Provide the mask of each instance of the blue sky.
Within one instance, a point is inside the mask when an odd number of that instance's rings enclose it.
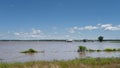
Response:
[[[105,39],[120,39],[120,15],[120,0],[0,0],[0,39],[33,39],[31,40],[36,39],[97,39],[97,37],[101,35],[104,36]]]

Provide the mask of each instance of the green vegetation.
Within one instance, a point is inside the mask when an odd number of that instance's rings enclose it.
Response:
[[[108,48],[104,49],[104,51],[120,51],[120,48],[118,49],[117,49]]]
[[[102,42],[104,37],[103,36],[99,36],[98,39],[101,43]]]
[[[98,48],[98,50],[88,49],[84,46],[79,46],[78,52],[85,52],[85,51],[89,52],[87,51],[91,52],[95,52],[95,51],[99,52],[103,51],[107,52],[116,51],[120,51],[120,48],[117,49],[113,48],[114,49],[110,48],[107,48],[103,50],[99,50]]]
[[[101,52],[103,50],[99,50],[98,48],[97,52]]]
[[[112,43],[120,43],[120,39],[119,41],[109,41]]]
[[[83,42],[87,42],[87,39],[83,39]]]
[[[98,50],[89,49],[87,51],[91,52],[95,52],[95,51],[99,52],[103,51],[98,49]]]
[[[119,49],[116,50],[119,51],[120,51],[120,47]]]
[[[85,52],[87,49],[85,46],[79,46],[78,52]]]
[[[65,61],[35,61],[20,63],[21,62],[11,63],[0,63],[0,68],[120,68],[120,58],[87,58],[85,59],[77,59]]]
[[[31,48],[27,50],[20,53],[37,53],[37,51]]]
[[[86,51],[93,52],[97,50],[90,49]]]
[[[113,49],[113,51],[116,51],[116,49]]]
[[[112,51],[114,50],[110,48],[106,48],[106,49],[103,50],[105,51]]]

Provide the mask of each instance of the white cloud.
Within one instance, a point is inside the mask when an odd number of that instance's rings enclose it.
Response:
[[[120,30],[120,25],[114,26],[111,24],[103,24],[105,25],[101,25],[101,28],[105,30],[115,31],[116,30]]]
[[[72,38],[76,37],[77,39],[78,35],[79,35],[79,36],[83,34],[81,33],[85,30],[89,31],[96,30],[103,30],[101,31],[107,30],[112,31],[116,31],[120,30],[120,25],[106,24],[96,24],[95,26],[91,25],[89,25],[81,27],[76,26],[72,27],[65,30],[63,29],[64,30],[62,34],[62,32],[60,33],[57,29],[56,31],[57,27],[55,27],[52,29],[50,30],[56,29],[54,31],[48,34],[45,34],[42,30],[36,29],[33,28],[33,30],[32,28],[30,32],[15,32],[11,31],[10,33],[10,31],[6,33],[1,33],[0,35],[1,39],[8,39],[6,38],[15,39],[59,39],[66,38],[64,39],[68,38]],[[67,32],[65,31],[67,30]]]
[[[96,29],[106,30],[113,31],[120,30],[120,25],[113,26],[112,24],[97,24],[96,26],[88,25],[89,26],[79,27],[75,26],[71,28],[70,28],[68,32],[71,33],[80,32],[78,31],[85,30],[98,30]]]
[[[101,28],[111,27],[113,25],[111,24],[105,24],[101,25]]]
[[[47,36],[40,30],[32,29],[32,31],[30,32],[17,32],[13,33],[13,35],[19,38],[30,39],[35,39],[33,38],[37,39],[44,38]]]
[[[84,30],[94,30],[99,28],[96,26],[86,26],[85,25]]]
[[[72,28],[74,29],[78,29],[78,27],[76,26],[74,27]]]
[[[32,34],[34,34],[34,35],[42,33],[42,31],[41,30],[37,30],[33,28],[32,31],[31,35]]]
[[[76,31],[85,30],[95,30],[99,28],[100,27],[95,26],[91,26],[79,27],[75,26],[75,27],[70,28],[68,32],[71,33],[75,33]]]
[[[21,34],[16,32],[13,34],[17,36]]]
[[[103,30],[120,30],[120,28],[111,26],[109,27],[107,27]]]
[[[100,24],[100,23],[96,25],[98,26],[102,25]]]
[[[67,31],[70,33],[75,33],[75,29],[73,28],[71,28]]]
[[[67,37],[67,38],[71,36],[69,35],[64,36]]]
[[[58,32],[54,32],[54,34],[58,34]]]
[[[120,25],[117,26],[120,27]]]

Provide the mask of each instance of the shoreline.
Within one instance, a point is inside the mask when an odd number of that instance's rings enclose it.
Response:
[[[36,40],[20,40],[14,39],[16,40],[0,40],[1,41],[68,41],[70,39],[48,39]],[[103,40],[103,42],[106,41],[120,41],[120,39],[107,39]],[[85,40],[89,42],[90,41],[98,41],[100,40],[95,40],[87,39]],[[81,40],[77,40],[74,39],[70,41],[84,41],[84,38],[83,40],[79,39]]]
[[[0,68],[120,68],[120,58],[86,58],[82,59],[78,59],[70,60],[64,61],[66,60],[61,60],[57,61],[59,60],[49,61],[35,61],[23,62],[19,62],[9,63],[1,62],[0,64]]]

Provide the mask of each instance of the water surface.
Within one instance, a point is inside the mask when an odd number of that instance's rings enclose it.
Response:
[[[22,62],[27,61],[42,60],[46,61],[57,60],[69,60],[77,58],[95,57],[120,57],[120,52],[90,52],[82,53],[82,54],[77,52],[78,46],[82,45],[85,46],[90,49],[96,49],[94,50],[98,49],[102,50],[106,48],[120,48],[120,43],[103,42],[102,43],[98,42],[85,42],[87,43],[81,42],[63,42],[57,41],[59,42],[55,41],[0,41],[0,60],[6,62]],[[32,48],[38,51],[46,51],[43,53],[27,54],[19,53],[22,51],[29,50],[27,49]]]

